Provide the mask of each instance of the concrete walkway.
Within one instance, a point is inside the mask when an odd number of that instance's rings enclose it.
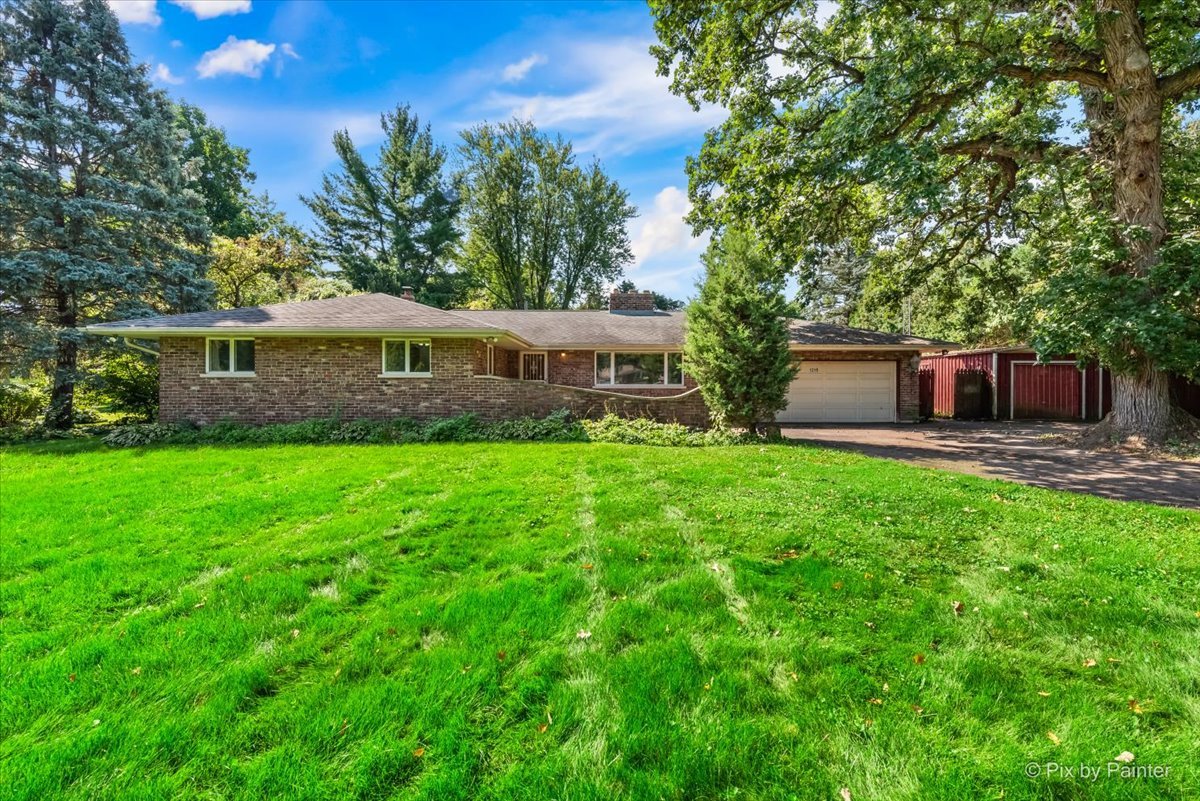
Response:
[[[1099,453],[1064,447],[1057,436],[1082,431],[1084,424],[1062,423],[932,421],[915,425],[875,425],[783,426],[784,437],[937,468],[1121,500],[1135,500],[1200,510],[1200,463],[1146,459],[1121,453]]]

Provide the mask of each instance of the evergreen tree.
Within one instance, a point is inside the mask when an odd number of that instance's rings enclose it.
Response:
[[[203,277],[208,228],[198,197],[185,188],[179,160],[179,141],[168,100],[149,86],[145,67],[134,65],[118,22],[103,0],[21,0],[0,9],[0,121],[0,277],[0,304],[4,309],[2,333],[7,372],[20,371],[39,361],[53,363],[53,386],[45,423],[59,429],[72,426],[79,351],[86,338],[78,328],[89,323],[158,311],[171,312],[200,308],[207,302],[211,286]]]
[[[716,422],[758,430],[760,424],[774,420],[775,413],[785,407],[788,387],[795,375],[790,356],[781,271],[752,237],[736,230],[728,230],[719,238],[714,238],[703,258],[706,274],[697,299],[688,307],[685,352],[686,369],[698,381],[705,401]]]
[[[444,149],[435,145],[428,126],[421,128],[418,117],[405,105],[380,117],[385,137],[376,164],[369,164],[358,152],[347,130],[336,132],[332,142],[341,163],[339,172],[323,176],[320,192],[300,198],[315,215],[318,243],[324,255],[334,262],[353,287],[363,291],[399,294],[403,286],[413,286],[419,301],[444,307],[460,299],[462,279],[447,268],[448,258],[460,236],[454,222],[459,208],[458,195],[443,173],[446,157]]]

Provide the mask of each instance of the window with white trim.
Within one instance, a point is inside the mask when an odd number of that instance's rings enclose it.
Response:
[[[682,386],[684,382],[683,359],[681,352],[612,352],[596,351],[595,356],[595,386]]]
[[[431,342],[427,339],[383,339],[382,344],[382,374],[386,376],[431,376]]]
[[[207,338],[206,343],[206,373],[210,375],[231,376],[253,376],[255,372],[255,341],[251,338]]]

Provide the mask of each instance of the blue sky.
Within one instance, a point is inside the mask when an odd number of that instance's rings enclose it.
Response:
[[[647,49],[653,40],[651,17],[643,3],[521,2],[421,3],[302,0],[112,0],[136,58],[150,65],[154,82],[174,96],[200,106],[234,143],[249,148],[259,191],[266,190],[295,221],[308,225],[310,218],[297,196],[317,188],[321,173],[334,166],[330,138],[336,129],[347,128],[363,152],[373,152],[380,138],[378,114],[398,104],[408,103],[444,145],[454,147],[460,129],[482,121],[520,116],[572,140],[584,161],[595,155],[629,192],[641,215],[629,227],[636,256],[626,273],[641,287],[684,298],[692,293],[705,240],[694,239],[681,217],[687,212],[685,157],[699,149],[704,131],[722,118],[717,108],[695,112],[657,76]]]

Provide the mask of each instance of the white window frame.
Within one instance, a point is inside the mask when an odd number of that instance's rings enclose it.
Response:
[[[254,377],[256,374],[254,370],[246,371],[240,371],[236,369],[236,341],[247,341],[255,343],[254,337],[205,337],[205,375],[213,377]],[[230,370],[213,370],[211,363],[211,345],[212,341],[224,341],[229,343],[230,353]],[[257,363],[257,349],[255,344],[255,360]]]
[[[495,376],[495,346],[490,343],[486,343],[486,359],[485,372],[487,376]]]
[[[686,372],[682,350],[665,350],[627,349],[625,350],[602,350],[594,351],[593,358],[593,386],[599,388],[610,388],[614,387],[631,388],[644,388],[665,387],[678,388],[686,385]],[[616,353],[627,354],[661,354],[663,358],[663,383],[653,384],[624,384],[615,382],[615,357]],[[668,383],[669,373],[668,357],[673,354],[680,355],[681,371],[681,381],[677,383]],[[602,353],[607,353],[610,361],[610,380],[606,383],[597,382],[598,370],[598,356]]]
[[[385,338],[381,340],[381,349],[380,353],[381,363],[380,377],[389,378],[425,378],[432,377],[432,368],[433,352],[431,338]],[[428,345],[430,356],[430,370],[425,372],[412,372],[407,369],[410,356],[409,348],[412,343]],[[388,343],[404,343],[405,371],[388,371],[386,361],[386,352]]]

